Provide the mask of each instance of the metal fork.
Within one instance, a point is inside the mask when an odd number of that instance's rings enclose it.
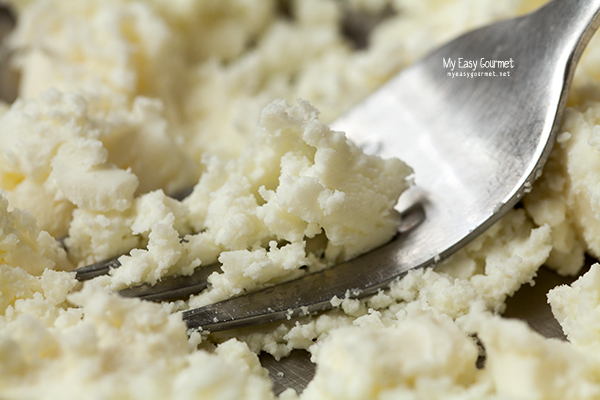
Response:
[[[383,157],[396,156],[406,161],[415,171],[417,185],[402,196],[399,206],[405,217],[404,231],[389,243],[362,256],[317,273],[215,304],[183,312],[182,316],[190,330],[200,328],[211,332],[286,319],[330,309],[333,296],[357,298],[373,294],[412,269],[430,266],[455,252],[490,226],[515,205],[539,175],[552,147],[564,109],[575,67],[585,46],[599,25],[600,0],[553,0],[535,12],[523,17],[500,22],[468,33],[438,49],[397,76],[335,123],[333,129],[345,131],[352,140],[366,147],[378,149]],[[189,294],[185,291],[194,286],[194,291],[206,288],[209,274],[219,271],[219,265],[199,269],[193,277],[167,279],[153,287],[145,286],[122,291],[122,295],[158,299]],[[452,77],[451,72],[459,72],[460,64],[451,70],[452,61],[458,62],[500,60],[502,68],[483,70],[493,76]],[[77,270],[78,279],[86,279],[99,265]],[[497,76],[508,71],[510,76]]]

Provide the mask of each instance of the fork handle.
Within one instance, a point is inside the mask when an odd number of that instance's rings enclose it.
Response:
[[[539,22],[552,27],[550,32],[555,34],[567,50],[572,54],[568,64],[576,65],[583,51],[600,25],[600,0],[553,0],[532,14],[540,14]],[[568,35],[564,34],[568,31]]]

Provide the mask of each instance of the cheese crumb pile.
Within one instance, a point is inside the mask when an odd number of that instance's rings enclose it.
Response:
[[[600,39],[592,39],[580,64],[555,148],[541,176],[523,202],[482,235],[434,269],[415,270],[389,288],[363,300],[332,298],[335,309],[318,315],[211,335],[187,332],[179,311],[218,301],[326,268],[382,245],[394,236],[402,219],[393,206],[410,183],[412,170],[400,160],[368,155],[328,124],[395,74],[439,44],[469,29],[536,9],[542,1],[410,0],[226,0],[84,0],[13,0],[19,23],[7,43],[21,77],[18,101],[0,108],[0,397],[4,399],[269,399],[274,397],[267,372],[256,357],[261,350],[282,358],[296,348],[310,351],[317,366],[315,377],[302,394],[287,390],[281,399],[596,399],[600,397],[599,266],[595,265],[572,285],[554,288],[547,297],[569,341],[545,339],[521,322],[500,317],[508,297],[533,280],[543,264],[563,275],[579,273],[585,253],[600,258],[600,73]],[[217,262],[221,270],[209,276],[210,288],[186,301],[151,303],[114,294],[115,290],[172,275],[186,275]],[[357,47],[349,33],[348,15],[386,15],[368,35],[366,48]],[[83,284],[74,279],[73,269],[117,255],[122,266]],[[194,187],[184,200],[174,198],[179,191]]]

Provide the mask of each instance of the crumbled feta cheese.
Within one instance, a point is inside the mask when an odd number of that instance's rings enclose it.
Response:
[[[521,323],[499,317],[507,297],[532,280],[543,263],[566,275],[580,271],[585,251],[600,258],[600,103],[596,100],[600,39],[593,39],[581,60],[557,142],[543,173],[524,200],[524,209],[513,210],[468,246],[430,269],[410,271],[406,277],[368,299],[332,298],[335,310],[266,326],[209,335],[188,333],[178,311],[285,281],[353,257],[389,241],[401,220],[394,207],[411,171],[401,161],[366,155],[340,132],[331,131],[326,125],[393,75],[437,45],[469,29],[535,9],[540,1],[444,0],[408,1],[258,0],[102,1],[26,0],[11,2],[18,10],[18,27],[9,42],[21,73],[20,99],[10,106],[0,104],[0,376],[0,398],[96,398],[274,399],[268,377],[255,354],[263,350],[281,358],[294,349],[308,349],[317,365],[316,376],[302,396],[287,390],[281,399],[455,398],[460,399],[537,398],[599,398],[598,266],[571,285],[551,290],[549,301],[570,342],[544,339]],[[156,304],[117,296],[110,291],[176,274],[186,275],[219,261],[222,270],[210,276],[211,288],[186,302]],[[371,12],[394,11],[371,32],[366,49],[355,50],[342,29],[347,9]],[[118,255],[123,266],[85,284],[78,283],[70,269]],[[182,202],[167,196],[194,184],[193,193]],[[66,252],[55,239],[65,237]]]

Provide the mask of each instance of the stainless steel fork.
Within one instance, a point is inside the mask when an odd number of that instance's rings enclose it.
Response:
[[[526,16],[497,23],[468,33],[440,48],[396,77],[334,124],[332,128],[344,131],[359,144],[378,148],[383,157],[398,156],[414,168],[417,185],[402,197],[400,205],[405,217],[404,231],[390,243],[357,258],[323,271],[272,287],[197,309],[182,312],[188,328],[212,331],[236,328],[304,315],[331,308],[332,297],[360,297],[375,293],[412,269],[430,266],[453,253],[486,229],[516,204],[539,175],[552,147],[564,109],[575,66],[584,48],[599,25],[600,0],[553,0],[537,11]],[[157,286],[128,289],[121,294],[150,298],[160,293],[188,294],[172,289],[165,290],[160,282]],[[220,269],[218,265],[197,270],[196,289],[205,288],[208,275]],[[76,272],[81,280],[95,268],[87,267]],[[179,278],[185,287],[193,278]]]

